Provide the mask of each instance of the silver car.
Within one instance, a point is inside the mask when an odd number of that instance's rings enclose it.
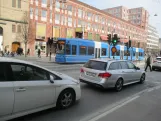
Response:
[[[121,90],[124,85],[127,85],[132,84],[137,82],[144,83],[146,75],[145,76],[145,71],[141,70],[132,63],[132,62],[124,60],[120,60],[102,59],[92,59],[85,63],[84,66],[81,68],[80,73],[80,81],[88,84],[92,84],[97,85],[103,88],[115,88],[117,92],[118,91],[122,91]]]
[[[161,57],[157,57],[154,61],[152,65],[152,70],[158,69],[161,70]]]

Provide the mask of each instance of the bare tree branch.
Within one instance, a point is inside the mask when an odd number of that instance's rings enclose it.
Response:
[[[23,42],[25,45],[25,55],[26,57],[27,46],[29,38],[28,39],[29,33],[29,12],[24,12],[24,16],[22,22],[20,26],[21,30],[18,34],[19,39],[20,38],[22,44]]]

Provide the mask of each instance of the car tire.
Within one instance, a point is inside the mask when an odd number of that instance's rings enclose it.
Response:
[[[152,67],[152,70],[155,71],[155,69],[156,68]]]
[[[140,82],[138,83],[143,84],[145,81],[146,75],[144,74],[142,74],[140,78]]]
[[[115,91],[120,92],[122,90],[123,86],[123,81],[120,77],[120,79],[118,79],[115,85]]]
[[[63,91],[62,91],[58,98],[56,107],[59,109],[64,109],[68,108],[74,104],[75,100],[75,93],[73,89],[67,89]]]

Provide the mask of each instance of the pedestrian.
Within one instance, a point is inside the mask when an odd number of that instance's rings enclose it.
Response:
[[[151,66],[152,60],[152,58],[149,53],[148,56],[146,60],[145,61],[146,67],[145,68],[145,72],[149,66],[150,70],[151,71],[152,71]]]
[[[42,50],[38,49],[38,57],[41,58],[41,51]]]
[[[27,54],[28,55],[30,55],[30,49],[28,49]]]

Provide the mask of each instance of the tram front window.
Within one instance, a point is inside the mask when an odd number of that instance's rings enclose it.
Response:
[[[56,54],[64,54],[65,52],[65,41],[58,41]]]

